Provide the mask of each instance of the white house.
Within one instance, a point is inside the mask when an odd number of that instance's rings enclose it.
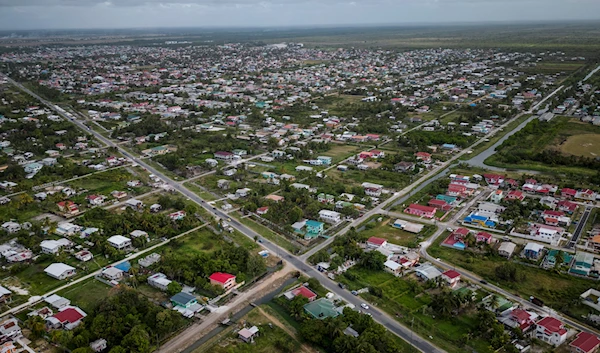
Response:
[[[157,288],[161,290],[166,291],[168,286],[172,281],[167,278],[167,276],[161,273],[156,273],[155,275],[149,276],[147,280],[149,285],[153,287]]]
[[[102,270],[102,276],[112,281],[118,281],[122,279],[124,274],[125,273],[121,270],[115,267],[108,267]]]
[[[21,230],[22,228],[20,224],[16,222],[10,221],[2,224],[2,229],[7,232],[10,233],[15,233]]]
[[[132,244],[130,239],[121,235],[114,235],[107,239],[107,242],[112,246],[119,250],[122,250],[131,247]]]
[[[336,224],[340,222],[341,220],[341,214],[337,212],[328,210],[321,210],[319,213],[319,218],[323,220],[324,222],[332,224]]]
[[[55,240],[45,240],[40,243],[41,250],[43,253],[50,254],[56,254],[60,251],[62,247],[69,247],[73,244],[69,240],[62,238],[63,239]]]
[[[400,275],[402,270],[402,266],[398,263],[394,261],[390,260],[387,260],[384,264],[384,270],[396,276]]]
[[[62,263],[54,263],[45,268],[44,272],[50,276],[57,279],[62,280],[75,275],[77,270],[73,267]]]
[[[534,334],[536,338],[541,340],[554,346],[558,346],[565,342],[567,338],[568,331],[564,327],[563,323],[557,319],[549,316],[542,319],[536,323],[536,330]]]

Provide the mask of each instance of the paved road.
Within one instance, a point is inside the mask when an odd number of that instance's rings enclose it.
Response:
[[[566,248],[573,249],[577,243],[580,236],[587,222],[593,208],[592,206],[586,206],[586,207],[582,216],[578,224],[570,242],[567,244]]]
[[[158,170],[105,137],[95,131],[90,129],[79,120],[72,120],[52,104],[8,77],[7,79],[13,84],[53,110],[64,118],[78,126],[83,130],[93,134],[99,140],[108,146],[117,148],[123,155],[155,175],[165,183],[171,186],[177,191],[218,217],[225,219],[230,218],[227,214],[208,204],[204,200],[181,184],[171,179]],[[318,279],[327,289],[336,294],[348,302],[358,307],[362,301],[347,291],[342,289],[334,282],[315,269],[304,263],[302,259],[291,254],[277,245],[263,238],[261,245],[272,253],[277,254],[282,254],[285,260],[308,276]],[[371,312],[375,320],[423,352],[430,352],[439,353],[444,352],[408,329],[386,314],[372,307]],[[232,218],[230,225],[252,240],[260,235]]]
[[[484,161],[496,152],[496,148],[511,136],[519,131],[527,125],[531,121],[537,118],[536,114],[532,116],[518,126],[513,130],[509,132],[487,149],[465,162],[471,165],[482,168],[484,168],[496,171],[504,171],[504,168],[499,168],[486,165]],[[504,128],[514,120],[519,118],[526,114],[530,114],[538,109],[540,106],[557,93],[564,88],[564,86],[560,86],[527,111],[517,115],[517,116],[501,126],[501,128]],[[531,173],[539,173],[534,171],[524,171]]]

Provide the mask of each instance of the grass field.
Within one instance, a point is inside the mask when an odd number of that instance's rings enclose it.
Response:
[[[256,232],[270,241],[282,247],[292,253],[296,253],[299,249],[299,247],[295,245],[290,241],[286,239],[283,235],[278,234],[270,229],[248,218],[242,218],[238,216],[236,218],[243,224]]]
[[[406,326],[411,326],[413,330],[423,337],[429,337],[434,344],[448,352],[456,353],[468,351],[466,347],[462,347],[460,341],[462,337],[471,331],[476,329],[477,324],[474,313],[468,312],[450,319],[434,318],[426,309],[431,302],[431,297],[419,283],[413,289],[406,279],[396,277],[384,271],[373,271],[355,267],[347,271],[356,278],[350,281],[346,276],[338,276],[339,281],[346,284],[349,290],[354,290],[371,286],[376,286],[382,289],[383,295],[380,299],[368,293],[361,294],[361,296],[380,309],[385,311]],[[469,346],[476,347],[480,353],[491,353],[486,344],[477,338],[469,342]]]
[[[300,347],[300,343],[281,328],[276,325],[268,325],[273,322],[260,312],[258,308],[255,308],[237,322],[244,322],[246,327],[256,325],[259,329],[259,335],[254,339],[254,343],[245,343],[239,339],[236,330],[241,328],[241,324],[234,327],[230,327],[220,334],[218,339],[209,341],[207,344],[194,351],[194,353],[206,352],[217,353],[244,353],[248,352],[267,353],[284,353],[278,346],[278,342],[292,342],[293,351],[299,351]]]
[[[508,282],[498,281],[495,275],[495,268],[508,260],[498,256],[487,256],[479,255],[468,252],[463,252],[440,246],[441,241],[446,238],[442,235],[428,250],[430,255],[444,260],[474,273],[484,278],[490,282],[496,284],[525,298],[533,295],[540,298],[549,306],[571,315],[576,319],[582,319],[573,311],[579,301],[579,295],[591,287],[597,287],[597,284],[593,281],[538,268],[527,267],[519,264],[515,264],[526,277],[522,282]]]
[[[329,151],[323,153],[323,155],[329,156],[333,158],[333,163],[338,163],[343,160],[359,152],[359,148],[357,146],[353,146],[344,144],[331,144],[331,147]]]
[[[371,223],[365,222],[366,229],[361,231],[361,235],[365,235],[369,237],[373,236],[387,239],[389,243],[410,247],[416,247],[418,239],[428,235],[433,230],[426,226],[420,234],[416,234],[392,227],[394,220],[387,217],[381,217],[384,219],[380,222],[377,221],[378,216],[374,216],[375,220]]]
[[[519,70],[529,74],[552,74],[564,72],[565,74],[569,74],[579,69],[584,66],[584,62],[579,61],[577,62],[562,62],[541,62],[536,65],[531,67],[519,68]]]
[[[578,135],[570,136],[560,147],[560,151],[565,154],[589,157],[596,157],[600,155],[600,134],[582,134]]]
[[[90,313],[98,304],[102,300],[108,296],[111,289],[111,287],[103,283],[92,278],[91,279],[72,287],[59,292],[58,294],[70,300],[73,304],[78,306],[87,313]]]

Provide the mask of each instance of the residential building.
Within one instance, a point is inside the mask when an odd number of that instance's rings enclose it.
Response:
[[[304,306],[304,311],[311,316],[316,319],[322,320],[330,317],[333,318],[339,316],[340,314],[336,309],[333,302],[325,298],[320,298],[309,303]]]
[[[305,286],[302,285],[292,290],[291,293],[294,297],[298,296],[302,296],[308,299],[310,303],[311,302],[317,298],[317,294]]]
[[[575,259],[571,268],[569,271],[571,273],[584,276],[589,276],[590,273],[594,264],[595,259],[593,254],[582,252],[576,252]]]
[[[540,258],[543,253],[544,250],[544,246],[540,244],[529,242],[531,243],[527,243],[524,249],[523,253],[526,258],[536,260]]]
[[[387,240],[383,238],[374,237],[370,237],[367,241],[367,247],[374,249],[376,248],[383,247],[387,247]]]
[[[441,274],[442,279],[447,283],[449,287],[454,288],[457,286],[460,281],[460,277],[461,277],[460,273],[454,270],[447,270]]]
[[[328,210],[323,210],[319,211],[319,218],[323,220],[325,222],[331,224],[336,224],[340,222],[341,220],[341,214],[337,212]]]
[[[384,264],[384,270],[396,276],[400,276],[402,274],[403,266],[397,262],[391,260],[387,260]]]
[[[119,281],[123,278],[124,274],[125,273],[121,270],[115,267],[110,266],[102,270],[102,276],[109,280],[110,281]]]
[[[7,303],[11,301],[12,292],[8,289],[0,285],[0,303]]]
[[[248,329],[244,328],[239,331],[238,332],[238,337],[243,341],[247,343],[252,342],[256,336],[258,336],[259,329],[255,326],[253,326]]]
[[[0,323],[0,340],[2,341],[11,340],[15,340],[22,336],[22,332],[20,327],[16,318],[10,318]]]
[[[573,353],[592,353],[597,352],[600,346],[600,339],[596,335],[586,332],[581,332],[576,335],[575,341],[574,339],[569,345],[570,348]]]
[[[490,233],[484,232],[478,232],[475,237],[477,243],[482,243],[491,244],[492,240],[493,242],[493,237]]]
[[[95,352],[100,352],[106,349],[107,347],[107,342],[104,338],[100,338],[90,343],[90,348]]]
[[[227,291],[234,287],[236,284],[236,276],[230,274],[219,272],[214,272],[209,278],[211,284],[214,285],[218,286],[222,288]]]
[[[499,255],[508,258],[510,258],[514,252],[516,248],[516,244],[511,242],[506,241],[508,242],[503,242],[498,249],[498,251]]]
[[[63,263],[53,263],[44,269],[45,273],[54,278],[59,280],[63,280],[76,274],[76,270],[74,267],[67,265]]]
[[[406,213],[411,214],[420,217],[431,218],[435,217],[436,209],[437,208],[416,204],[415,204],[408,205],[410,206],[403,211]]]
[[[174,307],[178,307],[186,309],[198,305],[197,298],[193,295],[188,293],[182,292],[181,292],[176,294],[170,298],[170,301]]]
[[[153,287],[157,288],[163,291],[166,291],[168,286],[172,281],[167,278],[167,276],[161,273],[156,273],[150,276],[149,276],[147,280],[149,285]]]
[[[214,153],[214,158],[218,160],[222,160],[229,161],[233,160],[235,155],[233,153],[224,151],[219,151]]]
[[[46,319],[46,324],[48,328],[53,329],[62,329],[71,330],[78,326],[87,315],[84,311],[77,307],[72,306],[68,306],[63,308],[57,313],[47,318]]]
[[[122,250],[129,249],[132,245],[131,239],[128,238],[121,235],[114,235],[107,239],[107,241],[110,245],[119,250]]]
[[[563,323],[557,319],[549,316],[542,319],[536,323],[536,328],[534,333],[534,337],[554,346],[558,346],[565,342],[567,338],[567,331],[564,327]]]

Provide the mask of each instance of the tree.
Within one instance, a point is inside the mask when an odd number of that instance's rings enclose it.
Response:
[[[375,271],[380,271],[384,269],[384,264],[386,260],[386,256],[381,253],[377,251],[372,251],[368,252],[364,252],[361,256],[360,261],[360,265],[365,268]]]
[[[324,289],[320,282],[315,278],[309,278],[307,281],[308,284],[311,289],[315,291],[323,291]]]
[[[304,310],[304,305],[306,305],[309,301],[306,297],[298,295],[298,296],[294,297],[289,303],[289,308],[291,315],[297,319],[298,319],[303,316]]]
[[[30,317],[25,321],[25,325],[30,331],[31,329],[32,335],[36,338],[38,338],[42,336],[45,331],[45,325],[43,319],[39,316],[35,315]]]
[[[72,353],[93,353],[94,351],[89,347],[81,347],[76,349],[75,349],[70,352]]]
[[[128,353],[128,351],[124,348],[122,346],[118,345],[119,346],[115,346],[108,352],[111,353]]]
[[[182,286],[178,283],[174,281],[173,281],[167,285],[167,293],[171,296],[172,296],[182,291]]]
[[[148,333],[144,328],[143,325],[138,325],[133,327],[129,333],[123,338],[122,343],[123,347],[127,349],[130,353],[145,353],[150,352],[150,337]]]

